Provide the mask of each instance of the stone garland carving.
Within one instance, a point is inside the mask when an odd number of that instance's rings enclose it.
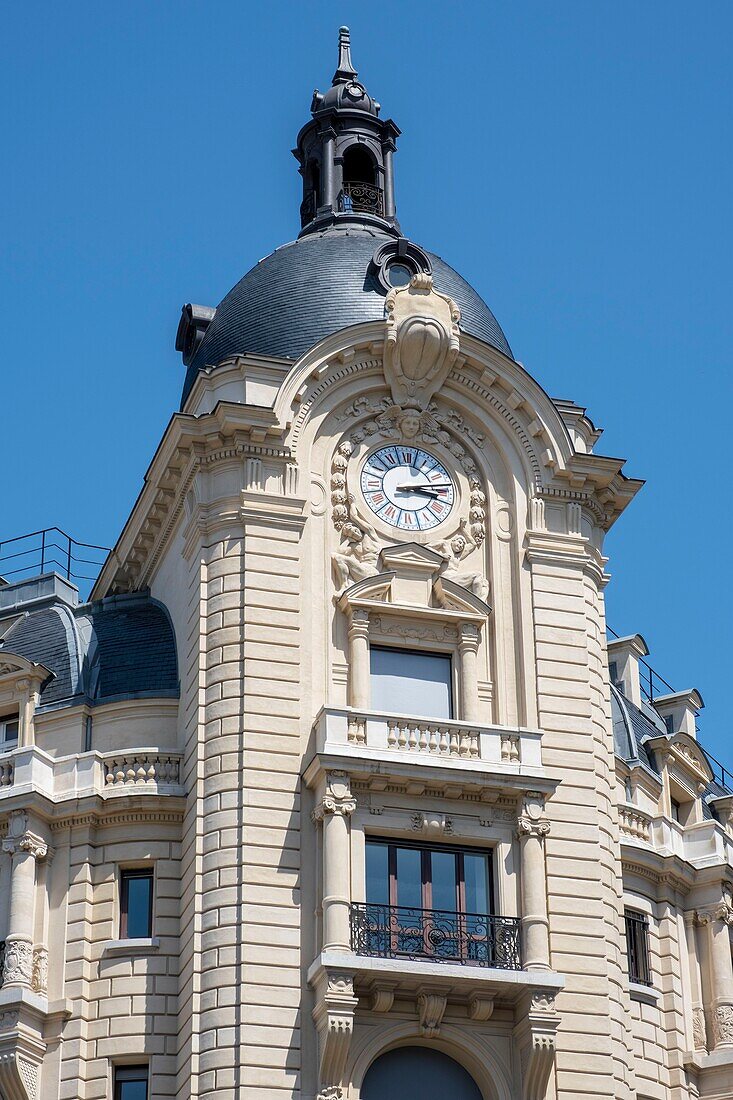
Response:
[[[371,614],[369,620],[374,633],[399,637],[405,641],[409,640],[416,641],[428,639],[438,641],[455,642],[459,636],[456,627],[445,625],[416,625],[390,622],[379,615]]]

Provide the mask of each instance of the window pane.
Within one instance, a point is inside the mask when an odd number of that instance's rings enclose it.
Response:
[[[147,1100],[147,1080],[141,1080],[139,1081],[122,1081],[118,1086],[118,1094],[119,1100]]]
[[[396,853],[397,881],[397,904],[401,906],[419,908],[423,907],[422,894],[421,853],[418,849],[404,848],[397,848]]]
[[[0,723],[0,742],[8,745],[12,745],[16,744],[18,740],[19,722],[17,719],[6,719]]]
[[[454,853],[435,851],[431,853],[432,887],[432,908],[438,910],[457,911],[456,884],[456,857]]]
[[[451,660],[449,656],[400,650],[393,650],[370,647],[371,680],[371,709],[398,715],[410,715],[449,719],[452,715]]]
[[[126,922],[124,934],[126,938],[148,938],[152,935],[151,922],[151,907],[153,879],[152,874],[139,875],[131,874],[125,874],[123,880],[123,904],[126,904]]]
[[[488,915],[489,911],[488,882],[488,863],[485,854],[465,853],[464,858],[465,893],[466,912],[471,913]]]
[[[367,842],[366,847],[366,899],[369,904],[389,905],[389,897],[388,846],[384,844]]]

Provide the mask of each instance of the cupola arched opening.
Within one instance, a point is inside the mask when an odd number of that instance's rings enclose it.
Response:
[[[308,170],[308,181],[310,190],[313,195],[316,208],[320,203],[321,197],[320,164],[316,159],[312,159],[309,163]]]
[[[472,1077],[462,1065],[440,1051],[421,1046],[403,1046],[391,1050],[378,1057],[372,1064],[366,1074],[360,1092],[360,1100],[444,1100],[449,1097],[453,1100],[483,1100],[481,1092]]]
[[[374,158],[363,144],[355,144],[346,149],[343,159],[343,178],[345,183],[362,183],[372,187],[376,186],[376,170]]]

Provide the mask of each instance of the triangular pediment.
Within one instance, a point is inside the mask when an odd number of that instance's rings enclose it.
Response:
[[[437,553],[429,548],[412,542],[393,545],[383,548],[381,552],[381,560],[387,568],[396,572],[407,569],[423,571],[427,573],[437,572],[443,564],[443,558]]]

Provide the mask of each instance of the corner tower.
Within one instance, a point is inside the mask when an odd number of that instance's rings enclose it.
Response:
[[[371,223],[398,233],[394,191],[393,156],[400,131],[392,120],[379,118],[380,106],[359,80],[351,59],[349,28],[341,27],[339,33],[339,57],[331,88],[324,94],[315,90],[311,105],[312,119],[300,131],[294,152],[303,180],[303,199],[300,210],[302,233],[309,233],[337,221]]]

